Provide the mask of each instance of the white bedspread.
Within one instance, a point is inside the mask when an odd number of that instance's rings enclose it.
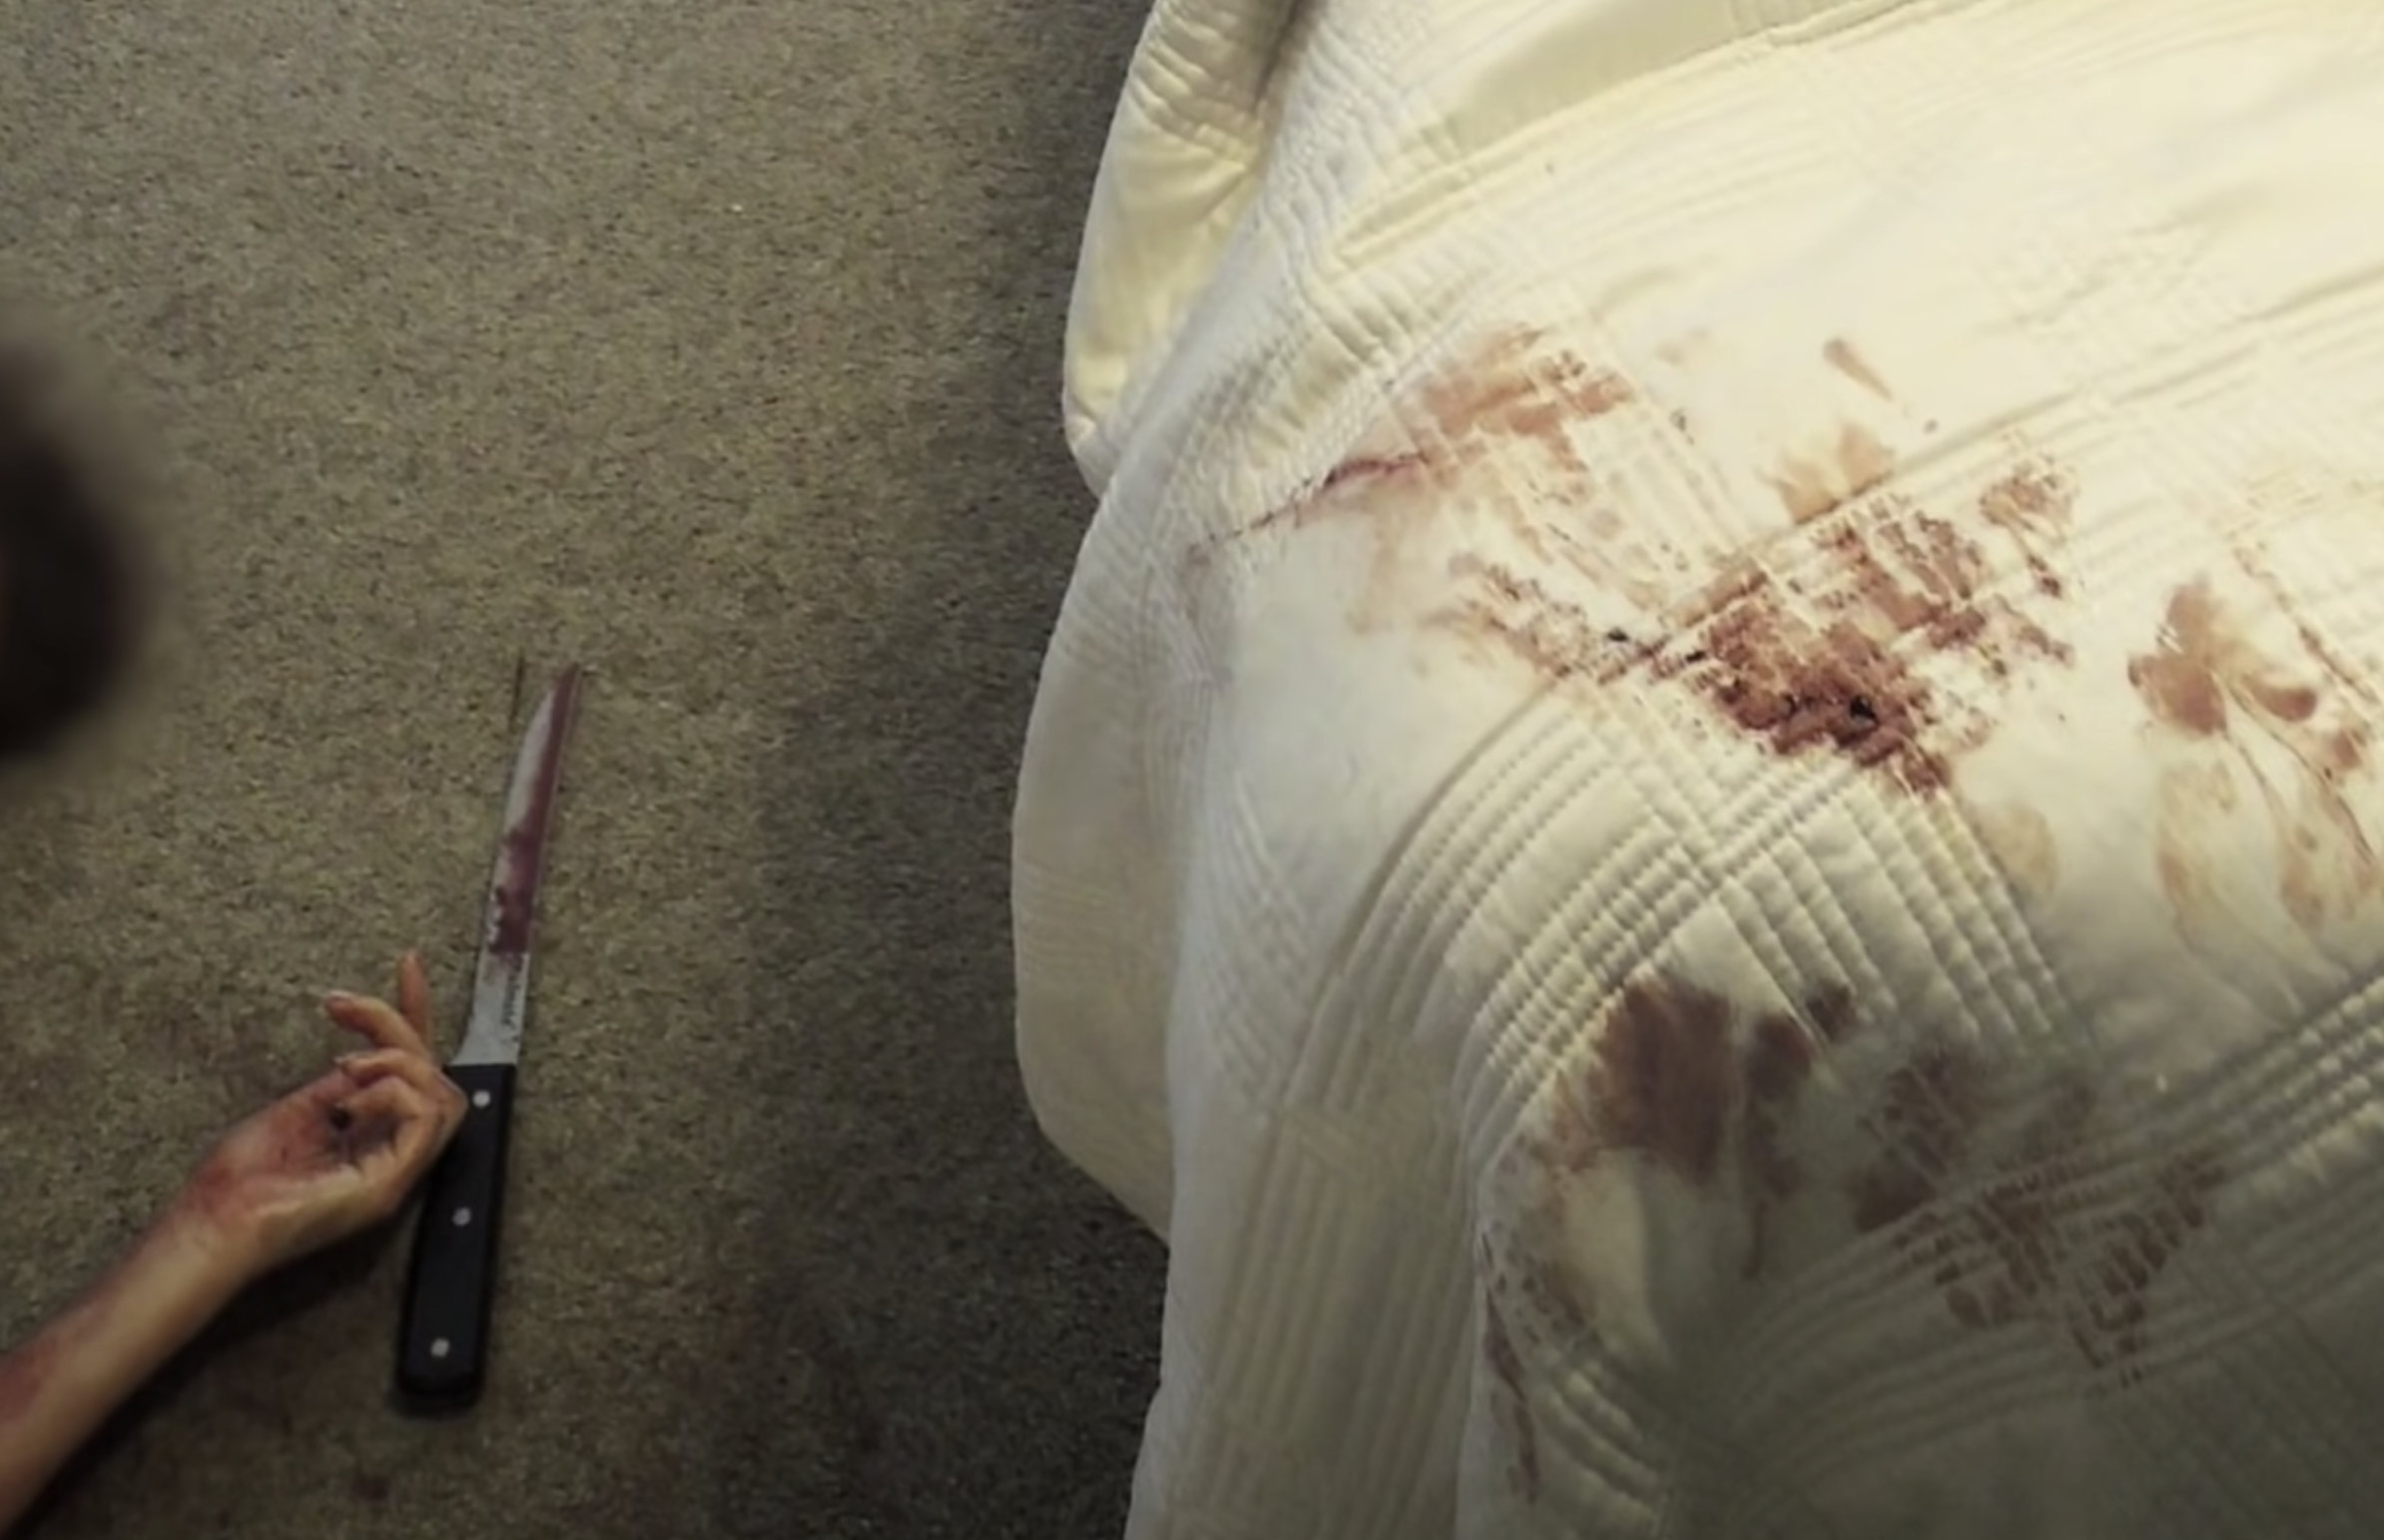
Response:
[[[1020,1062],[1049,1137],[1170,1241],[1164,1355],[1129,1527],[1140,1540],[1467,1537],[2242,1537],[2384,1534],[2384,4],[2336,0],[1310,0],[1280,38],[1284,0],[1161,0],[1134,64],[1090,215],[1067,346],[1067,432],[1101,502],[1053,640],[1026,751],[1014,845]]]

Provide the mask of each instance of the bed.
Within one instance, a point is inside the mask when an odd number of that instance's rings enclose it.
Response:
[[[1133,1539],[2369,1536],[2384,1528],[2384,8],[2302,0],[1159,0],[1132,64],[1089,212],[1066,340],[1065,433],[1099,504],[1055,627],[1024,751],[1013,840],[1019,1066],[1047,1137],[1169,1243],[1161,1366],[1127,1523]]]

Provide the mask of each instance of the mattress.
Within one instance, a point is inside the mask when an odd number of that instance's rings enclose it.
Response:
[[[2384,1533],[2384,8],[2345,0],[1158,0],[1131,66],[1087,218],[1064,360],[1066,438],[1098,500],[1043,666],[1014,814],[1019,1067],[1040,1127],[1169,1244],[1161,1358],[1126,1526],[1132,1537],[2280,1537]]]

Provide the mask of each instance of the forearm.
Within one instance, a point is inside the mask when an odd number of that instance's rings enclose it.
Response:
[[[238,1292],[245,1279],[232,1260],[178,1204],[151,1227],[83,1297],[0,1363],[0,1535],[9,1532],[61,1468],[142,1383],[193,1338]]]

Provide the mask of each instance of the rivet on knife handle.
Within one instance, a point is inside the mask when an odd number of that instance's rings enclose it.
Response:
[[[396,1397],[408,1411],[458,1411],[476,1402],[486,1381],[512,1113],[529,990],[532,929],[566,738],[575,710],[581,672],[576,666],[561,673],[533,714],[517,754],[487,897],[466,1033],[446,1072],[466,1096],[461,1127],[425,1182],[400,1321]]]

